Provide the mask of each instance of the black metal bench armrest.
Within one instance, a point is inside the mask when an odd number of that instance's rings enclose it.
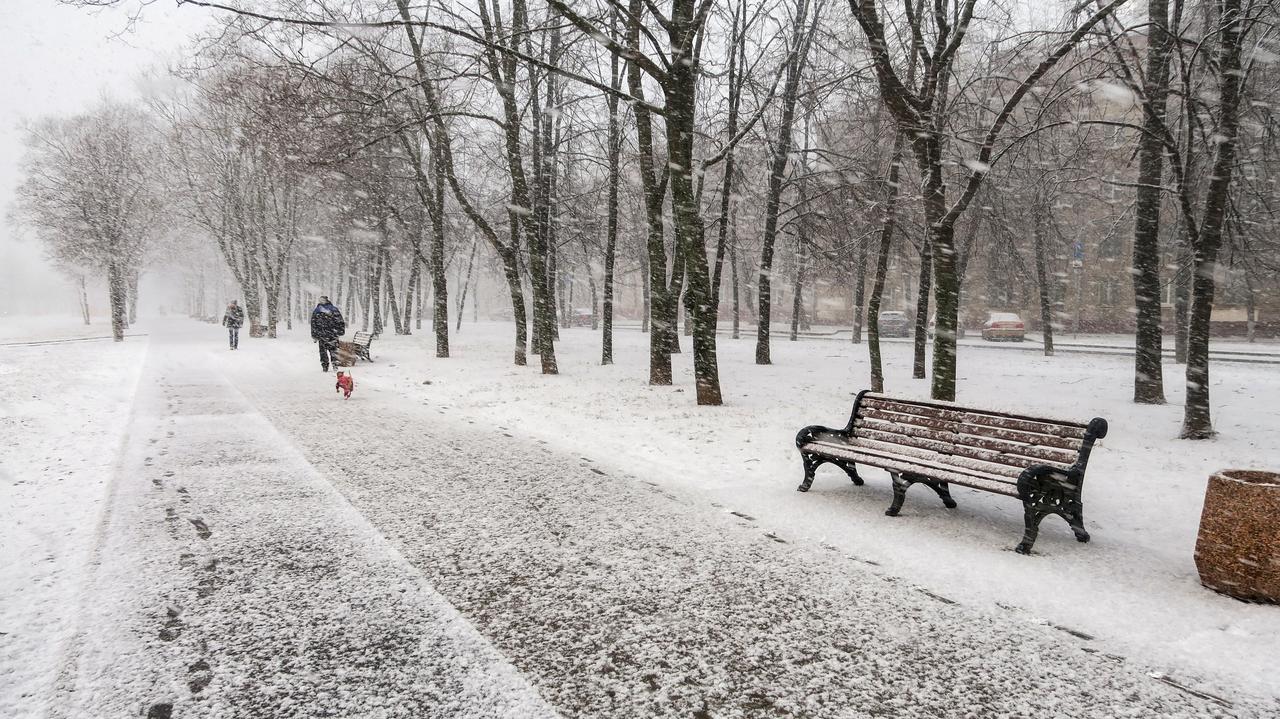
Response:
[[[840,437],[847,440],[848,435],[843,429],[839,429],[818,425],[811,425],[800,430],[796,437],[796,446],[799,448],[810,442],[820,439],[823,435]]]
[[[1065,469],[1061,467],[1043,464],[1031,466],[1023,470],[1017,482],[1019,494],[1025,499],[1032,493],[1056,490],[1078,498],[1083,484],[1084,470],[1074,467]]]

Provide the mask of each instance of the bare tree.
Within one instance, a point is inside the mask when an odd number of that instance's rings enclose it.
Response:
[[[107,100],[86,113],[66,118],[45,118],[26,127],[22,165],[25,178],[16,191],[15,221],[31,228],[59,264],[92,269],[103,274],[107,284],[114,341],[122,341],[129,322],[129,283],[139,270],[149,241],[155,236],[162,206],[158,186],[159,176],[149,150],[156,139],[148,116],[137,108]],[[81,300],[87,318],[87,301]]]

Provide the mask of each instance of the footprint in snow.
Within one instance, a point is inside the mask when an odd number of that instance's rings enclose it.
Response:
[[[167,611],[167,618],[164,624],[158,633],[158,638],[167,642],[173,641],[179,637],[182,631],[183,624],[179,618],[179,611],[171,607]]]
[[[210,684],[213,678],[213,673],[210,666],[206,660],[202,659],[194,663],[188,667],[188,687],[192,693],[199,693]]]
[[[193,518],[189,520],[195,528],[198,536],[202,539],[206,539],[210,538],[212,533],[207,524],[201,518]]]

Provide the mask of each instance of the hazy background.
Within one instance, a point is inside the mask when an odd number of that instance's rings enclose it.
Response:
[[[171,62],[188,38],[208,22],[211,11],[193,7],[178,8],[172,0],[159,0],[145,6],[131,28],[130,18],[142,5],[142,0],[126,0],[117,8],[89,10],[66,7],[54,0],[0,0],[0,28],[4,28],[5,42],[0,44],[0,211],[4,216],[0,223],[0,315],[78,312],[72,286],[43,259],[43,249],[33,236],[25,236],[8,222],[14,189],[21,179],[19,163],[22,152],[21,120],[49,114],[73,114],[91,105],[104,93],[121,98],[136,97],[135,78],[148,66]],[[102,311],[106,304],[104,291],[95,291],[90,298],[95,310]]]

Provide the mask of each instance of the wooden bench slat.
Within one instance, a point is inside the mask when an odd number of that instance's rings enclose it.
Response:
[[[964,430],[955,431],[936,429],[913,422],[899,420],[900,414],[889,418],[878,410],[875,416],[861,415],[854,422],[855,427],[866,427],[870,429],[935,440],[978,451],[973,457],[1023,467],[1031,466],[1023,459],[1032,458],[1050,462],[1069,464],[1074,462],[1078,451],[1040,445],[1023,443],[982,434],[974,434]]]
[[[955,421],[926,417],[922,415],[892,411],[871,407],[859,407],[859,416],[912,425],[953,433],[972,433],[972,427]],[[984,436],[1032,445],[1053,447],[1078,452],[1082,442],[1079,440],[1006,428],[982,427],[981,431]]]
[[[986,409],[964,405],[954,402],[940,400],[896,397],[880,393],[867,392],[866,400],[882,400],[916,406],[934,408],[949,411],[980,414],[1003,417],[1035,423],[1067,427],[1075,427],[1085,432],[1088,428],[1090,423],[1072,419],[1039,415],[1031,415],[995,409]]]
[[[901,451],[905,448],[894,446],[879,446],[873,441],[861,440],[851,444],[816,442],[808,446],[819,448],[820,452],[833,451],[837,452],[852,451],[869,455],[963,475],[971,475],[977,478],[1007,484],[1016,484],[1017,475],[1008,475],[981,470],[955,464],[950,457],[935,455],[931,456],[918,456]],[[923,450],[915,450],[920,455],[931,454]]]
[[[986,439],[975,436],[951,435],[918,436],[919,430],[907,435],[898,428],[890,426],[886,429],[868,424],[878,420],[857,420],[855,427],[855,436],[863,436],[892,444],[905,444],[948,454],[958,454],[1001,464],[1009,464],[1022,470],[1034,464],[1055,464],[1062,467],[1070,467],[1075,460],[1075,455],[1060,449],[1011,443],[996,439]],[[1019,458],[1029,459],[1029,463],[1019,462]]]
[[[854,437],[849,444],[856,447],[864,446],[888,452],[897,452],[906,456],[935,461],[960,467],[966,470],[977,471],[1016,480],[1026,467],[993,462],[947,451],[935,451],[912,446],[885,442],[871,438]],[[1028,466],[1036,462],[1027,459]]]
[[[824,447],[822,453],[829,453],[855,462],[896,472],[914,473],[936,480],[962,486],[967,486],[986,491],[1013,497],[1018,497],[1016,485],[1003,480],[962,474],[952,470],[921,466],[913,460],[901,460],[851,448],[831,447]],[[812,443],[802,448],[805,452],[817,448]]]
[[[869,407],[939,419],[1002,429],[1012,429],[1041,434],[1074,439],[1083,439],[1086,432],[1086,426],[1075,423],[1059,423],[1053,420],[1037,420],[994,413],[987,413],[959,408],[946,408],[939,406],[869,396],[863,399],[863,404]]]
[[[860,441],[874,442],[887,447],[900,448],[904,450],[902,454],[928,453],[930,459],[948,458],[965,459],[964,455],[957,455],[957,448],[949,444],[926,439],[906,437],[884,433],[873,430],[859,430],[856,436],[851,439],[852,445]],[[1014,476],[1020,474],[1023,468],[1006,465],[997,465],[1001,469],[990,473],[999,475]]]

